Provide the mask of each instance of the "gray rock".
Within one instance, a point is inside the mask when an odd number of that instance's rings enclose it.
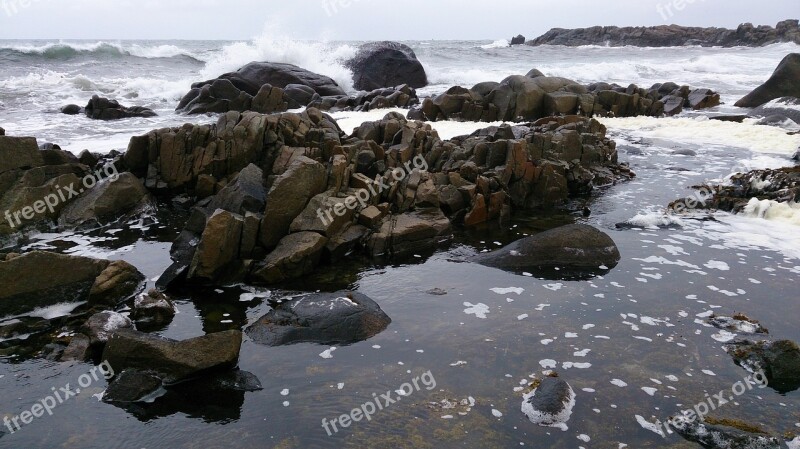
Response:
[[[550,269],[561,268],[565,277],[570,271],[592,273],[603,272],[616,267],[621,258],[618,248],[610,236],[590,226],[584,225],[566,225],[515,242],[499,250],[477,256],[473,261],[487,266],[515,272],[527,271],[535,273],[550,273]]]
[[[121,173],[117,178],[106,178],[97,183],[95,187],[88,189],[61,211],[58,221],[60,226],[65,227],[86,226],[98,226],[110,222],[123,216],[142,213],[155,210],[155,203],[147,190],[139,179],[131,173]]]
[[[758,107],[770,101],[783,97],[793,97],[800,98],[800,83],[796,80],[800,79],[800,53],[793,53],[786,56],[777,67],[770,79],[743,98],[734,105],[740,107]]]
[[[677,423],[672,423],[671,426],[683,437],[687,440],[693,442],[698,443],[704,447],[709,448],[742,449],[780,449],[785,448],[780,439],[763,434],[755,434],[731,427],[722,425],[714,425],[707,423],[702,423],[695,420],[691,422],[684,421]]]
[[[156,290],[150,290],[148,293],[138,296],[134,302],[134,307],[131,313],[131,318],[136,321],[138,327],[145,326],[160,327],[170,323],[176,314],[176,308],[170,299],[164,294]]]
[[[90,317],[83,326],[83,330],[90,339],[92,346],[101,346],[107,342],[112,334],[117,331],[123,329],[133,329],[133,322],[126,316],[116,312],[110,311],[105,311],[94,314]]]
[[[126,369],[118,374],[108,386],[103,396],[103,401],[113,403],[130,403],[151,400],[162,388],[162,381],[157,373],[144,370],[134,369]]]
[[[286,280],[300,277],[313,271],[319,263],[321,257],[328,240],[327,238],[316,232],[298,232],[284,237],[264,261],[257,266],[251,277],[254,282],[265,284],[273,284]]]
[[[117,331],[111,335],[103,353],[103,360],[107,361],[116,373],[129,369],[136,369],[155,372],[167,385],[214,370],[223,370],[235,367],[238,362],[243,333],[234,330],[211,334],[182,341],[176,341],[128,329]]]
[[[384,41],[367,43],[361,46],[356,56],[346,62],[346,66],[353,71],[354,88],[369,91],[379,88],[397,86],[405,84],[413,88],[427,87],[428,81],[424,68],[411,48],[406,45],[395,42]]]
[[[787,340],[775,341],[762,341],[754,342],[747,340],[734,342],[725,346],[726,351],[732,356],[735,363],[752,372],[756,372],[762,369],[769,382],[769,386],[782,394],[800,389],[800,348],[795,342]]]
[[[157,115],[153,110],[145,107],[126,107],[121,105],[115,100],[111,100],[94,95],[87,105],[84,109],[86,116],[93,119],[106,121],[137,117],[153,117]]]
[[[270,346],[274,346],[305,342],[311,342],[321,344],[350,344],[368,339],[386,329],[392,321],[371,298],[356,292],[340,291],[333,293],[320,293],[304,296],[280,303],[266,315],[245,330],[247,335],[258,343]]]

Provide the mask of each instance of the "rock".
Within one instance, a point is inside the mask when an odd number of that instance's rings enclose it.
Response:
[[[800,347],[792,341],[784,340],[772,342],[768,341],[753,342],[748,340],[734,342],[725,346],[726,351],[733,357],[735,363],[752,372],[764,371],[770,387],[783,394],[800,389]]]
[[[130,317],[137,322],[137,326],[156,327],[161,327],[171,322],[176,313],[176,308],[170,299],[165,295],[159,291],[154,289],[137,297],[134,303],[134,307]]]
[[[311,199],[326,190],[327,184],[327,170],[322,164],[304,156],[300,156],[294,160],[286,171],[277,178],[268,192],[260,234],[260,243],[267,248],[272,248],[287,234],[293,220],[304,210]]]
[[[257,213],[263,212],[266,202],[266,190],[264,186],[264,177],[263,170],[254,164],[251,163],[239,172],[237,176],[213,197],[206,210],[212,213],[218,209],[222,209],[235,214],[244,215],[248,212]]]
[[[362,45],[355,56],[344,64],[353,72],[354,88],[369,91],[379,88],[397,86],[405,84],[413,88],[419,88],[427,86],[428,82],[424,68],[411,48],[406,45],[395,42],[383,41],[385,42],[373,42]]]
[[[242,341],[242,332],[233,330],[211,334],[182,341],[176,341],[124,328],[112,334],[103,352],[103,360],[107,361],[116,372],[121,372],[127,369],[149,370],[155,373],[168,385],[214,370],[232,369],[238,362],[240,348]]]
[[[356,292],[340,291],[333,293],[320,293],[312,294],[280,303],[266,315],[246,330],[247,335],[258,343],[270,346],[274,346],[306,342],[328,345],[335,344],[351,344],[371,338],[387,328],[391,320],[371,298]]]
[[[74,104],[68,104],[70,105],[63,106],[60,110],[61,114],[72,115],[76,115],[80,114],[84,112],[84,108]]]
[[[590,45],[613,46],[670,47],[680,47],[690,45],[698,45],[708,47],[732,47],[741,46],[760,47],[782,42],[800,43],[800,26],[797,20],[789,20],[778,23],[777,27],[763,26],[756,27],[749,23],[743,24],[736,29],[688,27],[673,25],[665,25],[649,27],[618,27],[614,26],[571,29],[554,28],[543,35],[526,43],[533,46],[546,45],[581,46]]]
[[[768,118],[771,116],[779,116],[778,124],[782,125],[789,120],[793,121],[795,128],[800,122],[800,98],[790,97],[782,97],[775,100],[771,101],[752,110],[749,115],[751,117],[759,117]]]
[[[319,96],[344,96],[345,92],[331,78],[311,72],[291,64],[263,62],[252,62],[233,72],[224,74],[216,79],[193,84],[190,92],[186,94],[180,102],[177,109],[184,112],[195,113],[238,111],[242,112],[254,105],[256,111],[268,113],[286,110],[290,105],[283,91],[288,85],[310,87]]]
[[[534,272],[549,272],[550,269],[559,268],[563,270],[589,273],[603,272],[616,267],[621,257],[618,249],[611,237],[593,227],[585,225],[566,225],[515,242],[499,250],[477,256],[474,261],[483,265],[515,272],[527,271]]]
[[[147,190],[139,179],[131,173],[126,172],[114,177],[106,178],[97,183],[95,187],[88,189],[63,209],[59,215],[59,225],[65,227],[74,227],[78,226],[89,227],[98,226],[122,217],[155,210],[155,203]]]
[[[79,362],[87,361],[92,357],[93,353],[91,349],[91,341],[88,336],[81,334],[77,334],[72,337],[69,344],[62,354],[60,360],[64,362],[71,361],[81,361]]]
[[[90,305],[111,306],[115,306],[119,303],[131,297],[137,293],[146,277],[134,267],[125,261],[114,261],[109,263],[96,279],[89,292],[88,300]]]
[[[107,299],[122,300],[135,293],[130,284],[123,288],[106,278],[111,272],[112,262],[81,257],[69,256],[54,253],[35,251],[4,261],[0,263],[0,315],[15,315],[30,311],[38,307],[44,307],[62,303],[75,303],[89,300],[91,294]],[[137,288],[144,276],[133,269],[129,273],[135,274]],[[120,288],[110,288],[113,284]]]
[[[522,35],[518,35],[510,40],[510,45],[520,45],[525,44],[526,40],[526,38]]]
[[[539,70],[537,69],[531,69],[526,75],[526,77],[532,78],[536,78],[545,76],[545,74]]]
[[[147,370],[131,369],[126,369],[119,373],[108,386],[103,396],[103,401],[114,403],[122,403],[145,402],[152,399],[162,388],[162,381],[158,374]]]
[[[331,237],[335,235],[348,224],[353,222],[353,218],[355,213],[354,209],[347,207],[348,201],[344,198],[340,198],[334,197],[332,191],[328,191],[317,195],[311,199],[303,212],[295,218],[290,227],[290,232],[294,233],[296,232],[311,231],[316,232],[326,237]]]
[[[379,231],[372,235],[367,243],[369,252],[373,257],[386,256],[394,256],[401,257],[415,253],[428,251],[441,241],[449,238],[451,234],[451,225],[449,221],[439,209],[427,209],[394,216],[384,222]]]
[[[715,419],[707,418],[706,422],[699,422],[695,420],[679,420],[679,422],[671,422],[671,426],[686,440],[697,443],[707,448],[748,449],[781,449],[785,447],[778,438],[772,437],[761,432],[761,434],[755,433],[750,430],[744,430],[721,424],[710,424]]]
[[[689,95],[687,100],[689,107],[696,110],[699,109],[703,109],[713,107],[720,105],[720,96],[719,94],[708,89],[694,89]]]
[[[741,123],[748,118],[748,115],[724,115],[720,116],[713,116],[709,118],[712,120],[716,120],[720,121],[729,122]]]
[[[85,108],[84,111],[87,117],[98,120],[115,120],[136,117],[153,117],[157,115],[155,112],[148,108],[136,106],[137,107],[126,107],[121,105],[115,100],[111,100],[94,95]]]
[[[0,128],[0,136],[5,136],[5,129],[1,127]]]
[[[767,334],[770,332],[757,321],[753,320],[742,314],[738,314],[733,317],[719,316],[714,315],[707,321],[713,326],[725,330],[741,334]]]
[[[760,106],[770,101],[783,97],[800,97],[800,67],[800,53],[793,53],[786,56],[777,67],[770,79],[743,98],[734,104],[738,107],[747,107],[752,108]]]
[[[213,215],[209,218],[193,256],[187,275],[187,279],[197,282],[209,282],[213,283],[232,278],[230,273],[238,271],[237,260],[239,256],[240,245],[245,219],[241,216],[218,208]]]
[[[523,396],[522,411],[532,423],[545,427],[556,427],[566,431],[568,422],[572,415],[576,396],[570,385],[565,381],[556,377],[545,377],[534,390]]]
[[[4,135],[0,137],[0,175],[13,170],[22,169],[28,169],[44,165],[44,160],[35,138],[25,137],[9,137]]]
[[[83,326],[83,330],[89,338],[92,345],[96,347],[105,345],[113,333],[121,329],[133,329],[133,322],[126,316],[116,312],[110,311],[105,311],[94,314],[90,317]]]
[[[319,263],[323,250],[329,240],[316,232],[298,232],[284,237],[277,246],[255,270],[252,276],[253,281],[265,284],[272,284],[286,280],[301,277],[313,271]]]

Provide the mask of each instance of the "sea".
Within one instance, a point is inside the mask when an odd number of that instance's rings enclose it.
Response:
[[[741,214],[701,211],[680,215],[666,213],[668,203],[693,194],[692,185],[725,182],[733,173],[792,165],[791,157],[800,147],[796,123],[765,127],[752,118],[739,123],[710,120],[710,116],[748,113],[732,104],[765,81],[785,55],[800,51],[798,44],[776,44],[761,48],[515,47],[501,41],[409,41],[427,71],[430,85],[417,91],[420,97],[435,95],[455,85],[467,87],[536,69],[587,84],[599,81],[645,87],[669,81],[720,92],[723,104],[710,110],[686,112],[672,118],[599,118],[637,178],[601,189],[575,208],[517,214],[511,222],[457,230],[453,242],[390,264],[356,260],[325,268],[301,281],[270,289],[235,284],[174,297],[179,315],[157,334],[179,340],[228,329],[242,329],[268,312],[272,301],[307,291],[356,290],[373,298],[394,321],[387,330],[367,341],[337,348],[303,343],[286,347],[263,347],[245,338],[238,367],[259,377],[264,389],[249,393],[176,392],[151,404],[115,406],[97,400],[107,385],[100,381],[14,433],[0,424],[0,448],[512,448],[699,448],[654,425],[741,382],[749,373],[734,364],[721,345],[737,336],[707,325],[710,315],[746,314],[770,329],[770,338],[800,340],[800,206],[773,203],[750,207]],[[315,42],[262,37],[247,41],[0,41],[0,124],[8,135],[36,137],[40,143],[52,142],[73,153],[124,151],[130,138],[158,128],[217,121],[215,115],[185,116],[173,110],[193,82],[214,78],[252,61],[287,62],[330,77],[352,93],[352,75],[342,62],[353,56],[361,42]],[[588,280],[546,279],[511,274],[464,262],[470,255],[487,251],[556,226],[574,222],[591,224],[610,234],[620,248],[622,263],[608,274]],[[94,232],[58,232],[29,234],[19,247],[131,262],[153,283],[170,263],[169,246],[181,228],[167,217],[153,217]],[[0,416],[15,417],[66,384],[75,386],[92,365],[17,356],[6,351],[0,357]],[[800,433],[800,394],[763,389],[747,391],[712,413],[719,418],[734,418],[759,425],[772,434]],[[577,393],[570,421],[552,428],[535,425],[521,411],[522,397],[532,382],[555,368]],[[116,99],[125,105],[151,107],[159,116],[102,122],[58,112],[65,104],[85,105],[94,94]],[[370,417],[331,434],[322,425],[388,392],[400,399]],[[346,133],[365,121],[381,119],[389,110],[332,113]],[[443,139],[470,133],[488,124],[464,122],[432,123]],[[31,314],[44,320],[66,315],[81,304],[63,304]],[[399,395],[405,383],[427,373],[436,386]],[[0,326],[17,317],[0,317]]]

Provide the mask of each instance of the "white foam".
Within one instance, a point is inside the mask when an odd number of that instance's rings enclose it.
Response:
[[[702,116],[693,118],[681,117],[664,118],[644,117],[616,118],[597,118],[610,129],[623,131],[636,138],[665,139],[671,142],[678,142],[717,148],[732,147],[764,153],[781,154],[792,154],[800,145],[800,135],[787,135],[786,131],[780,128],[756,125],[757,120],[748,119],[743,123],[727,122],[715,120]]]
[[[758,218],[766,220],[781,222],[790,224],[800,226],[800,203],[792,202],[786,203],[782,203],[770,200],[762,200],[760,201],[756,198],[752,198],[743,211],[742,215],[753,218]]]

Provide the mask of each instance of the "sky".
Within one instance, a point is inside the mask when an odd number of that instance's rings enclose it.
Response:
[[[533,38],[554,27],[571,28],[599,25],[649,25],[676,24],[692,26],[716,26],[732,28],[743,22],[774,25],[780,20],[800,17],[800,0],[594,0],[402,0],[295,0],[291,2],[268,0],[0,0],[0,39],[132,39],[243,40],[267,34],[274,38],[318,40],[495,40],[521,34]]]

